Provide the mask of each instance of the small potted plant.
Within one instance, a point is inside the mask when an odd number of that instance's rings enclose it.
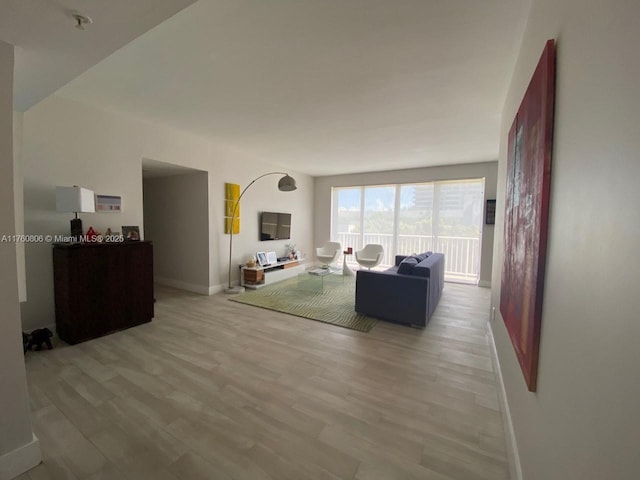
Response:
[[[290,243],[285,245],[286,253],[288,257],[288,258],[292,260],[296,258],[296,247],[294,243]]]

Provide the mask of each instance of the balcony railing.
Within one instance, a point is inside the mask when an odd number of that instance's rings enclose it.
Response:
[[[429,251],[444,253],[445,257],[445,280],[474,283],[478,281],[480,258],[480,242],[478,238],[414,235],[398,235],[395,251],[402,255],[407,255]],[[363,239],[359,233],[338,233],[336,240],[340,242],[343,248],[351,247],[355,250],[361,249],[366,243],[381,244],[386,252],[380,267],[388,268],[395,264],[394,241],[392,234],[365,234]],[[352,266],[358,266],[354,256],[348,256],[347,263]]]

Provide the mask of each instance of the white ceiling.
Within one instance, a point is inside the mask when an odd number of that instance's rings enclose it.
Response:
[[[194,0],[0,0],[0,40],[15,46],[14,110],[25,111],[98,62],[132,40],[194,2]],[[92,18],[95,22],[82,31],[75,28],[75,20],[70,16],[75,11]]]
[[[200,0],[131,42],[63,87],[58,94],[90,105],[122,112],[206,137],[232,148],[291,170],[320,175],[496,160],[498,152],[499,117],[521,37],[528,0]],[[102,13],[87,11],[96,23],[84,32],[69,29],[73,35],[89,33],[115,5],[161,4],[176,7],[187,2],[148,0],[102,2],[87,0],[75,3],[102,5]],[[23,0],[34,5],[51,1]]]

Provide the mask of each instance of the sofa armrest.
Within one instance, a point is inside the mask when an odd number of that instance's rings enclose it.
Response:
[[[428,291],[429,299],[429,317],[431,316],[438,304],[444,288],[445,256],[441,253],[434,253],[418,264],[414,269],[414,274],[430,277],[430,287]]]
[[[428,319],[428,298],[429,278],[397,274],[393,272],[359,270],[357,273],[355,310],[360,313],[399,323],[420,326],[426,326]]]

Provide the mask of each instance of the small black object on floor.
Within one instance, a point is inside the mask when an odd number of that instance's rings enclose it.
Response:
[[[37,329],[33,331],[29,334],[22,332],[23,345],[23,350],[25,354],[27,350],[31,350],[35,345],[35,350],[38,351],[42,349],[44,343],[50,351],[53,347],[50,339],[54,334],[47,328],[43,328],[41,329]]]

